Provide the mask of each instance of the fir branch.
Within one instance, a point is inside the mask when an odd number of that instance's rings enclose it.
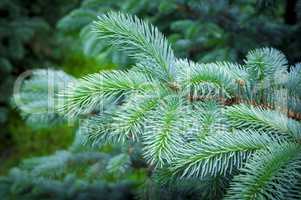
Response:
[[[257,49],[250,51],[246,57],[245,64],[249,73],[250,77],[250,79],[257,81],[265,81],[276,80],[282,74],[286,74],[287,72],[287,63],[288,65],[286,58],[283,54],[283,53],[275,49],[271,48],[260,48],[262,49]]]
[[[184,132],[185,128],[188,124],[185,120],[186,114],[185,107],[181,99],[172,96],[161,101],[157,109],[153,111],[152,116],[149,120],[147,124],[146,129],[143,135],[144,152],[144,156],[150,165],[155,165],[155,167],[161,167],[171,162],[173,158],[175,153],[184,143],[183,137],[181,136]]]
[[[257,152],[252,159],[247,162],[246,166],[242,169],[240,174],[234,177],[234,181],[231,186],[226,199],[285,199],[289,196],[284,196],[288,191],[293,192],[293,190],[298,191],[295,184],[301,177],[300,171],[301,161],[301,149],[300,145],[288,143],[283,143],[280,145],[272,145],[266,150]],[[299,197],[294,197],[291,199],[296,199]]]
[[[117,111],[113,114],[112,123],[112,133],[110,134],[116,135],[114,134],[126,135],[122,138],[130,138],[135,141],[139,141],[142,134],[145,128],[145,125],[151,116],[151,111],[155,109],[158,106],[160,98],[151,96],[147,97],[140,95],[132,95],[127,101],[127,102],[120,106]]]
[[[274,133],[283,134],[300,140],[301,132],[301,125],[299,122],[289,118],[285,115],[281,113],[276,111],[259,108],[244,104],[240,104],[229,107],[224,111],[228,119],[229,125],[237,129],[252,129],[256,130],[261,131],[268,134],[276,134]]]
[[[175,175],[178,175],[182,177],[204,177],[208,175],[216,176],[217,175],[224,175],[231,172],[234,168],[240,168],[247,159],[256,151],[266,148],[267,144],[275,143],[276,140],[266,135],[255,132],[250,132],[240,131],[242,132],[230,133],[216,134],[207,137],[201,142],[188,144],[177,151],[177,155],[175,159],[172,163],[171,168]]]
[[[172,50],[166,39],[159,31],[159,30],[148,23],[141,20],[134,16],[133,17],[129,15],[120,13],[111,12],[104,15],[99,16],[97,21],[95,21],[93,25],[93,29],[100,39],[106,39],[109,44],[116,46],[124,51],[137,60],[138,63],[142,63],[144,65],[138,65],[144,67],[149,68],[147,72],[151,72],[149,69],[152,69],[152,74],[164,80],[169,81],[173,79],[175,75],[174,66],[174,55]]]
[[[237,89],[245,84],[244,78],[248,74],[238,65],[233,64],[224,62],[204,64],[199,64],[186,60],[178,60],[176,64],[179,75],[177,80],[183,88],[183,90],[188,90],[189,94],[193,98],[197,96],[210,97],[210,96],[216,98],[219,96],[224,96],[228,98],[235,95],[239,95]]]
[[[63,100],[58,110],[63,113],[71,117],[74,117],[80,114],[90,113],[94,109],[105,103],[104,100],[108,100],[116,98],[118,99],[125,95],[128,95],[134,93],[141,93],[145,92],[150,91],[157,87],[155,82],[149,79],[141,73],[133,71],[126,72],[122,71],[109,71],[111,72],[96,73],[82,78],[74,85],[69,85],[69,87],[64,90],[60,91],[58,96]]]

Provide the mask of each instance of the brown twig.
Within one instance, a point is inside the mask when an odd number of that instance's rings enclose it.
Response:
[[[275,110],[275,107],[272,105],[268,103],[261,103],[257,102],[254,100],[248,100],[237,97],[229,98],[220,97],[208,96],[207,97],[203,96],[192,96],[191,95],[187,96],[187,98],[190,102],[199,101],[217,100],[219,102],[223,105],[227,106],[231,106],[233,105],[242,103],[265,109]],[[301,113],[295,112],[291,110],[287,109],[281,109],[277,111],[287,115],[288,117],[296,120],[301,121]]]

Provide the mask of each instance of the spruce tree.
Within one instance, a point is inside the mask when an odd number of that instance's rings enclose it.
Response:
[[[97,38],[121,50],[133,59],[135,64],[128,70],[110,70],[92,74],[70,81],[67,87],[63,86],[56,95],[49,97],[53,99],[54,113],[58,118],[74,121],[80,120],[77,141],[86,143],[87,145],[100,146],[107,144],[121,144],[130,147],[134,144],[141,146],[141,152],[152,176],[162,187],[168,185],[175,188],[178,183],[183,189],[185,181],[192,180],[201,186],[198,198],[211,199],[300,199],[300,184],[301,148],[300,143],[301,129],[299,109],[301,96],[299,90],[301,81],[300,64],[289,67],[285,56],[278,50],[266,47],[249,51],[243,64],[229,62],[197,63],[190,60],[177,58],[165,37],[156,27],[134,16],[113,12],[101,15],[94,21],[92,29]],[[37,105],[33,98],[29,105]],[[45,117],[43,113],[32,117]],[[187,185],[193,188],[194,184]]]

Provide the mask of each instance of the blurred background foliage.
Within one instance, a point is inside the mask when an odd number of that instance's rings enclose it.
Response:
[[[166,35],[178,57],[187,57],[193,60],[204,62],[228,60],[236,61],[241,60],[250,49],[267,46],[274,47],[284,52],[288,57],[290,64],[300,61],[301,37],[301,1],[295,0],[160,0],[126,0],[120,1],[100,0],[0,0],[0,7],[0,111],[0,175],[7,175],[0,180],[0,194],[5,195],[3,191],[10,190],[15,199],[19,197],[27,198],[82,199],[96,199],[98,193],[113,195],[115,190],[121,190],[131,198],[133,194],[129,193],[129,189],[137,188],[144,180],[144,184],[153,184],[153,191],[163,199],[173,198],[148,179],[148,170],[137,154],[129,147],[105,147],[95,150],[73,148],[76,127],[62,125],[55,127],[39,129],[27,125],[11,104],[11,98],[14,82],[18,76],[27,70],[39,68],[49,68],[60,69],[76,77],[101,70],[116,68],[128,68],[132,63],[130,59],[97,39],[95,35],[90,31],[90,24],[97,16],[110,10],[115,10],[135,14],[141,18],[149,21],[156,26]],[[178,195],[178,199],[192,199],[197,190],[188,192],[190,197]],[[140,190],[139,196],[149,197],[149,191]],[[51,169],[45,168],[43,164],[47,160],[53,164]],[[116,194],[112,199],[123,199]],[[94,175],[97,171],[101,172],[98,177]],[[50,176],[47,172],[58,172]],[[51,182],[45,181],[51,176]],[[12,166],[20,166],[11,170]],[[70,190],[59,189],[68,187]],[[28,193],[33,196],[23,196]],[[72,167],[79,166],[78,170]]]

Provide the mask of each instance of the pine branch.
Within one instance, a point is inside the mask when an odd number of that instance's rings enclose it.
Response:
[[[98,20],[94,22],[93,27],[94,32],[97,33],[98,37],[105,40],[110,44],[116,46],[124,51],[137,60],[138,63],[142,64],[139,66],[146,67],[148,72],[152,73],[153,77],[158,77],[167,81],[174,79],[174,60],[175,60],[173,52],[165,37],[159,32],[159,30],[148,23],[141,20],[136,17],[120,13],[111,12],[109,13],[98,17]]]
[[[280,144],[272,145],[267,149],[256,153],[253,158],[248,161],[245,167],[241,169],[241,173],[235,177],[228,193],[227,199],[285,199],[289,196],[284,196],[288,191],[293,192],[293,191],[297,192],[299,188],[296,188],[296,183],[301,177],[300,171],[301,161],[301,149],[300,145],[285,143]],[[298,197],[294,197],[290,199],[298,199]]]
[[[204,177],[208,175],[216,176],[217,175],[224,175],[230,173],[235,168],[240,168],[247,159],[257,150],[265,149],[267,144],[275,143],[276,140],[266,135],[255,132],[248,132],[240,131],[242,132],[230,133],[216,134],[206,137],[205,140],[200,143],[194,143],[184,146],[176,152],[178,153],[175,159],[172,163],[171,168],[175,175],[178,175],[182,177]]]
[[[160,105],[154,112],[149,120],[147,124],[146,129],[143,135],[144,152],[144,156],[150,165],[154,165],[156,167],[161,167],[171,162],[173,158],[175,153],[184,143],[183,137],[180,135],[185,133],[185,128],[188,124],[185,120],[186,115],[185,108],[182,101],[178,97],[172,96],[161,101]]]
[[[222,105],[218,103],[213,100],[206,100],[208,101],[198,102],[193,102],[191,105],[191,113],[190,115],[185,117],[191,118],[191,127],[187,130],[185,134],[185,138],[187,138],[189,142],[194,141],[202,142],[202,140],[208,136],[219,133],[223,133],[227,131],[228,129],[228,125],[225,117],[223,113],[223,105]]]
[[[249,52],[246,57],[245,64],[249,73],[251,79],[255,81],[267,81],[276,80],[283,74],[287,74],[287,67],[288,63],[285,56],[283,53],[275,49],[271,48],[263,48],[259,49],[256,49]]]
[[[245,71],[238,65],[224,62],[204,64],[199,64],[186,60],[178,60],[176,64],[179,75],[177,79],[180,84],[183,88],[183,90],[188,90],[190,96],[193,98],[196,96],[204,96],[205,98],[210,96],[216,98],[220,96],[224,96],[228,98],[234,95],[239,95],[238,90],[247,83],[245,83],[246,78],[244,79],[247,75]]]
[[[276,111],[264,109],[257,107],[250,106],[243,104],[239,104],[241,105],[236,105],[229,107],[224,111],[228,119],[229,125],[237,129],[252,129],[256,130],[261,131],[268,134],[274,134],[276,133],[289,136],[296,139],[300,139],[301,133],[301,124],[293,119],[289,119],[287,116]]]
[[[145,125],[148,121],[151,116],[153,110],[158,106],[160,98],[159,97],[149,96],[146,97],[141,95],[132,95],[127,102],[122,105],[118,109],[114,114],[112,120],[112,133],[113,135],[117,134],[126,136],[122,138],[130,138],[135,141],[139,141],[142,134],[145,129]]]
[[[286,85],[285,85],[288,90],[290,96],[295,96],[299,98],[301,98],[301,93],[300,89],[301,85],[301,63],[297,63],[293,68],[291,68]]]
[[[105,105],[107,100],[111,100],[115,101],[125,95],[128,95],[134,93],[141,93],[145,92],[150,91],[157,87],[155,82],[149,79],[141,73],[133,71],[126,72],[120,71],[111,71],[107,72],[92,74],[78,80],[78,81],[75,85],[71,85],[63,91],[60,91],[59,98],[62,99],[61,105],[58,110],[63,113],[71,117],[79,116],[77,115],[92,112],[96,108],[101,108],[101,106]]]
[[[111,134],[113,129],[112,130],[113,115],[112,117],[113,110],[111,110],[110,113],[106,112],[102,114],[98,115],[92,116],[80,122],[79,127],[77,131],[77,140],[75,144],[74,143],[75,147],[82,144],[94,146],[101,146],[105,144],[111,143],[115,143],[121,140],[123,140],[123,138],[117,137],[121,135],[114,135],[114,136]]]

